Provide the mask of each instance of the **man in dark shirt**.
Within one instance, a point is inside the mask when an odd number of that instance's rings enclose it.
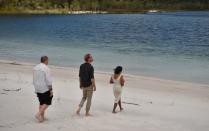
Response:
[[[94,76],[94,69],[92,65],[91,64],[93,61],[93,56],[92,58],[91,54],[86,54],[84,57],[85,63],[83,63],[80,67],[79,73],[80,87],[83,91],[83,96],[79,105],[79,107],[76,113],[79,115],[80,113],[80,111],[84,104],[87,98],[86,111],[86,116],[90,116],[90,113],[89,113],[91,105],[92,95],[93,97],[93,91],[96,91],[96,88]]]

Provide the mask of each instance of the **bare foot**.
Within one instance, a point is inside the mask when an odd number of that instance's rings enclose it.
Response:
[[[93,116],[89,113],[86,113],[86,117]]]
[[[44,119],[41,115],[37,114],[36,113],[35,117],[40,123],[44,121]]]
[[[80,115],[81,107],[79,106],[76,112],[77,115]]]
[[[45,117],[43,117],[44,121],[49,121],[49,119]]]
[[[113,115],[114,114],[118,113],[116,111],[112,111]]]
[[[41,116],[43,120],[47,120],[44,116],[44,114],[41,115]]]
[[[79,108],[76,112],[77,115],[80,115],[80,111]]]
[[[123,111],[124,109],[125,108],[121,108],[120,111]]]

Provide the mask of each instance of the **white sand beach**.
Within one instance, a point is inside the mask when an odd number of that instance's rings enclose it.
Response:
[[[48,120],[43,123],[38,123],[34,117],[35,114],[38,108],[38,100],[34,92],[34,88],[32,84],[32,73],[34,64],[18,63],[14,63],[10,61],[1,61],[0,62],[0,131],[128,131],[209,131],[209,85],[204,85],[192,83],[182,82],[139,76],[125,75],[126,81],[122,98],[124,111],[112,115],[112,108],[114,99],[112,89],[109,80],[110,74],[108,73],[96,71],[97,91],[94,93],[91,111],[94,117],[84,117],[84,107],[80,116],[76,116],[75,111],[80,101],[82,95],[78,85],[78,69],[50,66],[54,80],[53,84],[54,94],[53,104],[47,111],[46,116]]]

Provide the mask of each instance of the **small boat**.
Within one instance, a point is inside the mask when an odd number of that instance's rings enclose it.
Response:
[[[155,13],[159,12],[159,10],[149,10],[148,13]]]

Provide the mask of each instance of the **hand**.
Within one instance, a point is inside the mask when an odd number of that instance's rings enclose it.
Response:
[[[82,86],[81,85],[79,86],[82,91]]]
[[[94,85],[93,90],[94,91],[96,91],[96,87]]]
[[[50,97],[54,96],[53,95],[53,91],[51,89],[50,93]]]
[[[114,82],[112,77],[111,76],[110,83],[111,84],[115,83]]]

